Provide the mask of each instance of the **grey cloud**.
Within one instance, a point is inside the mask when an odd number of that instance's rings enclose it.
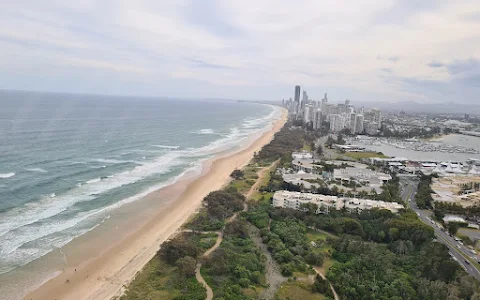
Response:
[[[464,85],[471,86],[471,87],[480,88],[480,73],[476,74],[474,74],[462,77],[456,80],[458,81]]]
[[[401,59],[397,56],[391,56],[393,57],[388,57],[387,60],[395,63],[396,62],[397,62]]]
[[[433,61],[429,63],[426,65],[433,68],[439,68],[445,66],[443,63],[437,61]]]
[[[447,70],[453,75],[469,72],[479,72],[480,74],[480,61],[476,59],[472,58],[465,60],[457,60],[447,65]]]
[[[380,70],[383,72],[388,73],[392,73],[392,69],[390,68],[381,68]]]
[[[199,59],[193,58],[188,58],[187,61],[189,61],[192,66],[200,68],[219,69],[233,69],[232,67],[225,65],[223,65],[212,63],[207,62]]]
[[[213,34],[226,38],[242,36],[244,32],[231,24],[225,18],[223,14],[218,10],[216,1],[212,0],[189,0],[186,7],[185,16],[186,20],[191,24],[199,26]]]
[[[378,55],[376,58],[376,60],[386,61],[395,63],[399,61],[400,61],[401,58],[399,56],[395,56],[385,57]]]
[[[391,7],[380,12],[373,19],[375,24],[403,24],[413,15],[427,11],[435,10],[446,2],[446,0],[424,0],[420,1],[412,0],[396,0]]]
[[[451,63],[446,66],[448,71],[452,77],[452,81],[468,87],[479,88],[480,86],[480,60],[473,58],[463,60],[457,60]]]
[[[464,16],[463,19],[469,21],[476,21],[480,22],[480,12],[474,12],[476,13],[471,13]]]

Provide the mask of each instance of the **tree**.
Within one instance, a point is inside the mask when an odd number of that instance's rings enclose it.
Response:
[[[312,292],[317,293],[324,294],[326,293],[328,289],[328,285],[327,281],[317,274],[315,280],[314,284],[312,286]]]
[[[318,156],[322,156],[324,152],[322,145],[319,144],[317,148],[316,147],[316,152]]]
[[[302,203],[299,208],[307,212],[315,214],[316,213],[318,209],[318,205],[314,203],[309,202],[307,203]]]
[[[186,277],[190,277],[195,275],[196,265],[196,260],[190,256],[185,256],[185,257],[178,259],[176,263],[180,273],[181,274]]]
[[[460,224],[457,222],[449,222],[447,225],[448,232],[453,235],[455,235],[460,227]]]
[[[183,257],[188,256],[193,257],[197,257],[201,252],[200,248],[195,245],[192,240],[183,237],[179,237],[165,242],[162,246],[160,250],[160,254],[168,263],[173,264],[178,260]]]
[[[244,177],[244,172],[242,170],[236,169],[231,173],[230,177],[231,177],[238,180],[239,179],[245,178]]]
[[[221,190],[212,192],[205,197],[204,201],[207,206],[207,210],[208,214],[212,217],[220,220],[224,219],[235,212],[235,211],[239,211],[243,208],[243,204],[245,200],[244,196],[235,191],[229,191]]]
[[[316,266],[322,266],[324,262],[324,258],[323,254],[319,253],[315,253],[310,251],[305,257],[305,260],[308,264]]]
[[[346,143],[343,137],[343,134],[341,133],[339,133],[337,139],[337,144],[342,145],[344,145]]]

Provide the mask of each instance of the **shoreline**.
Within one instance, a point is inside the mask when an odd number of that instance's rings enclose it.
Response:
[[[243,149],[217,157],[207,162],[200,175],[193,178],[185,178],[167,187],[151,193],[144,197],[146,201],[153,201],[165,194],[179,192],[179,196],[161,210],[151,214],[151,219],[123,239],[115,245],[82,263],[69,267],[59,274],[28,294],[25,298],[34,300],[41,299],[109,299],[120,296],[123,292],[125,287],[134,277],[156,254],[161,244],[175,234],[178,230],[199,208],[203,199],[209,192],[220,189],[228,182],[231,172],[236,168],[241,168],[249,162],[255,153],[271,141],[275,133],[279,131],[285,124],[287,116],[286,112],[283,108],[281,118],[274,121],[271,129],[265,132]]]

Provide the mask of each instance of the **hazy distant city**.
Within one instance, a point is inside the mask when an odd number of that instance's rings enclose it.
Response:
[[[358,134],[372,136],[413,138],[414,137],[431,137],[438,135],[452,133],[459,133],[476,136],[480,135],[480,118],[467,112],[463,114],[453,113],[407,113],[407,107],[397,113],[392,110],[384,111],[374,107],[370,108],[356,106],[351,100],[347,99],[342,103],[331,103],[326,92],[321,100],[315,100],[310,97],[306,90],[301,91],[301,86],[296,85],[294,89],[294,96],[286,100],[282,100],[282,106],[287,109],[291,118],[308,129],[334,133],[344,133],[349,135]]]

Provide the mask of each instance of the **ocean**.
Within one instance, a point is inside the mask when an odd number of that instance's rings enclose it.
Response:
[[[149,192],[173,183],[187,172],[201,167],[201,163],[219,153],[238,148],[243,141],[270,128],[272,121],[280,116],[281,110],[273,106],[233,101],[163,99],[23,92],[0,91],[0,273],[4,276],[62,246],[96,227],[109,217],[108,213],[126,203],[136,201]]]

